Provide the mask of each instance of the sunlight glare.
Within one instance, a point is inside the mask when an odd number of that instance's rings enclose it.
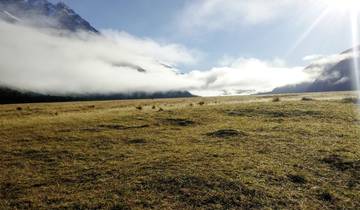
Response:
[[[350,16],[351,17],[352,39],[353,50],[352,51],[353,55],[354,75],[354,84],[358,93],[358,98],[360,101],[360,91],[359,93],[360,87],[360,78],[359,59],[359,37],[358,39],[359,32],[358,23],[359,25],[358,18],[358,14],[354,12],[352,12]]]
[[[329,9],[327,9],[323,11],[314,21],[305,31],[305,32],[301,34],[301,35],[287,53],[286,56],[287,56],[294,52],[300,45],[311,33],[320,23],[329,13]]]
[[[333,9],[336,10],[347,11],[345,12],[353,11],[360,12],[360,0],[323,0],[324,4],[325,3]]]

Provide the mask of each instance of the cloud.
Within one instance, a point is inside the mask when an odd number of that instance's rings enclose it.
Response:
[[[152,40],[147,38],[143,39],[133,36],[125,32],[120,32],[113,30],[104,30],[100,32],[103,34],[103,35],[111,40],[113,40],[122,48],[127,50],[130,52],[136,52],[141,54],[145,56],[151,57],[160,61],[167,62],[168,65],[176,66],[178,64],[195,64],[201,53],[198,50],[190,49],[178,44],[170,43],[161,44]]]
[[[217,30],[231,28],[244,24],[248,24],[252,25],[270,22],[287,14],[292,14],[296,8],[306,8],[304,5],[311,1],[305,0],[302,1],[286,0],[215,0],[194,0],[188,2],[178,17],[178,22],[181,29],[187,32],[197,30]]]
[[[315,74],[301,67],[287,67],[283,60],[264,61],[254,58],[237,58],[226,56],[218,62],[222,65],[203,71],[195,70],[187,73],[179,74],[177,69],[170,67],[182,64],[192,64],[197,62],[197,51],[189,49],[179,44],[158,43],[153,40],[135,37],[127,33],[110,30],[103,31],[103,36],[82,32],[73,34],[62,31],[48,30],[19,25],[5,23],[0,21],[0,85],[42,93],[55,95],[76,94],[92,94],[131,93],[140,91],[150,92],[181,90],[188,90],[197,95],[206,96],[211,96],[233,94],[249,94],[270,91],[276,87],[313,80]]]
[[[303,58],[303,61],[313,61],[318,60],[325,57],[324,55],[318,54],[314,54],[312,55],[308,55]]]
[[[150,92],[176,90],[183,90],[195,85],[193,82],[176,73],[174,69],[170,69],[168,64],[173,65],[192,63],[196,62],[196,57],[191,50],[176,44],[161,44],[149,39],[141,39],[130,35],[124,32],[106,31],[104,36],[85,33],[69,34],[65,32],[53,31],[20,25],[10,24],[0,21],[0,85],[23,89],[43,93],[60,95],[65,94],[100,93],[126,93],[138,91],[145,91]]]
[[[317,76],[310,72],[306,72],[303,67],[286,67],[284,62],[278,59],[268,62],[253,58],[239,58],[233,61],[229,66],[216,67],[206,71],[192,71],[186,76],[194,80],[201,81],[202,85],[191,91],[195,94],[211,96],[214,95],[234,95],[251,94],[270,91],[277,87],[285,85],[301,83],[307,81],[311,81]]]
[[[314,61],[312,62],[312,66],[322,66],[331,65],[347,59],[349,59],[353,57],[353,53],[351,52],[349,53],[338,54],[328,55],[325,56],[325,55],[317,57],[318,58],[312,57],[314,58],[310,60]],[[304,58],[308,57],[309,59],[309,56],[307,56]]]

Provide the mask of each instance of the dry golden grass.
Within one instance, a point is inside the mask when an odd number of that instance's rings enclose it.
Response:
[[[0,209],[227,209],[335,209],[360,209],[360,122],[356,111],[357,105],[343,102],[343,98],[353,97],[353,93],[329,93],[280,95],[280,102],[272,102],[273,96],[234,97],[93,102],[42,104],[0,105]],[[315,100],[302,100],[305,96]]]

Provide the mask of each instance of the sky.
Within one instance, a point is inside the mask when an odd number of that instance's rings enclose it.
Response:
[[[267,1],[263,0],[254,0],[250,1],[242,0],[153,0],[149,1],[143,0],[109,0],[105,1],[95,0],[91,1],[65,0],[67,4],[98,29],[112,29],[126,32],[135,36],[154,40],[165,43],[177,43],[198,52],[198,63],[180,66],[182,71],[199,70],[205,70],[218,65],[224,60],[231,58],[254,58],[269,61],[276,59],[283,59],[289,66],[305,65],[309,63],[302,58],[315,54],[328,55],[339,53],[351,47],[351,32],[348,18],[340,18],[336,11],[322,19],[319,23],[301,43],[296,43],[328,6],[319,0],[310,1],[282,0]]]
[[[75,94],[97,94],[170,91],[185,90],[200,96],[240,95],[269,92],[278,87],[316,81],[321,76],[327,66],[346,58],[338,54],[358,44],[357,20],[360,13],[360,2],[356,0],[213,0],[124,0],[91,1],[64,0],[64,2],[101,32],[101,36],[80,31],[64,35],[62,31],[54,31],[50,28],[37,27],[40,21],[38,16],[14,25],[0,20],[0,85],[48,94],[62,95]],[[356,14],[351,22],[349,13],[355,9]],[[57,20],[47,20],[53,23]],[[54,4],[59,1],[51,0]]]

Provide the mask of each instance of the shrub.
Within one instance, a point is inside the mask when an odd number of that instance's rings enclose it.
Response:
[[[204,105],[205,103],[206,102],[202,101],[198,103],[200,106]]]
[[[272,102],[280,102],[280,100],[281,102],[280,97],[274,97],[272,100]]]
[[[300,100],[305,101],[312,101],[315,100],[309,97],[302,97],[302,99]]]
[[[320,199],[324,201],[331,202],[334,200],[334,196],[330,193],[328,192],[324,192],[320,194],[319,197]]]
[[[136,109],[141,110],[143,109],[142,106],[137,106]]]
[[[16,110],[18,111],[22,111],[22,107],[17,107]]]
[[[289,178],[291,182],[298,184],[305,184],[307,182],[305,177],[301,175],[296,175],[290,174],[292,175],[288,175],[288,179]]]

